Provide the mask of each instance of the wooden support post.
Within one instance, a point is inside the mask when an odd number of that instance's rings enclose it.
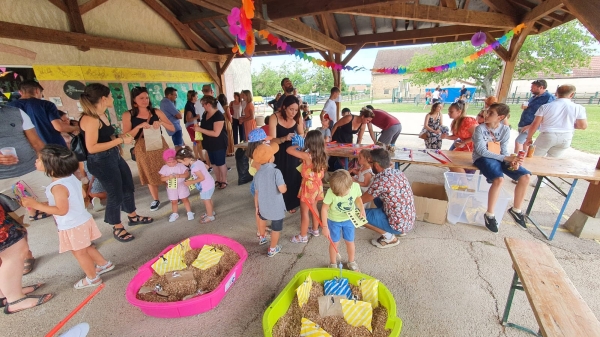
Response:
[[[590,182],[587,191],[580,207],[569,218],[564,225],[564,226],[576,236],[580,238],[584,238],[600,240],[600,182],[596,181],[597,182]],[[600,170],[600,158],[595,169]]]
[[[334,86],[339,87],[340,91],[342,90],[341,81],[341,71],[336,70],[332,69],[334,81]],[[336,102],[336,116],[337,116],[336,120],[339,121],[341,117],[341,102]],[[341,63],[341,54],[336,52],[335,57],[335,62],[337,63]],[[340,93],[340,98],[341,96],[341,92]]]
[[[529,22],[519,35],[512,38],[508,52],[508,60],[504,62],[504,67],[498,86],[496,96],[499,102],[505,102],[509,92],[514,73],[517,58],[520,50],[527,37],[532,31],[534,28],[533,22]]]
[[[595,183],[590,183],[580,209],[582,212],[591,217],[600,218],[600,183],[594,184]],[[599,160],[596,169],[600,169],[600,158]]]
[[[224,63],[218,63],[217,66],[217,72],[220,82],[221,82],[219,88],[219,94],[226,94],[225,72],[235,57],[237,55],[233,54],[230,54]]]

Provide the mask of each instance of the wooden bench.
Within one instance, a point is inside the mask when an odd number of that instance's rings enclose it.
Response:
[[[514,275],[502,320],[503,325],[517,328],[535,335],[549,337],[560,336],[571,337],[600,336],[600,323],[576,289],[550,250],[548,246],[540,242],[524,240],[513,238],[504,238],[513,262]],[[516,289],[524,290],[539,326],[538,333],[518,325],[507,322],[514,295]]]

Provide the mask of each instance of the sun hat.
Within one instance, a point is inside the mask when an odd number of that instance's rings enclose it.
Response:
[[[261,128],[256,128],[249,133],[248,142],[255,142],[272,139],[272,137],[266,135],[265,131]]]
[[[279,149],[279,145],[273,142],[269,144],[262,144],[257,147],[254,151],[252,155],[254,162],[261,165],[269,162],[270,160]]]

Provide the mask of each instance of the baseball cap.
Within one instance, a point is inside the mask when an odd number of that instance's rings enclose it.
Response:
[[[252,155],[253,161],[261,165],[269,162],[270,160],[279,149],[279,145],[273,142],[269,144],[262,144],[257,147],[254,151]]]
[[[266,135],[265,131],[261,128],[259,128],[252,130],[249,134],[249,142],[256,142],[266,140],[270,140],[273,138],[271,137]]]

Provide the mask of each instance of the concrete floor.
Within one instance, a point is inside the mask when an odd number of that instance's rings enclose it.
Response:
[[[129,228],[136,238],[132,243],[119,243],[112,238],[110,227],[103,223],[103,214],[93,214],[104,236],[96,242],[100,251],[117,265],[116,269],[103,277],[106,287],[66,325],[62,332],[80,322],[88,322],[91,328],[89,336],[262,336],[262,316],[267,306],[295,274],[302,269],[327,266],[327,238],[313,238],[305,245],[292,244],[287,240],[299,230],[300,214],[287,215],[281,241],[283,252],[272,258],[266,258],[266,246],[258,246],[253,215],[253,202],[248,192],[249,184],[238,186],[234,158],[228,158],[230,187],[215,192],[214,201],[218,215],[215,222],[205,225],[181,218],[174,223],[168,223],[169,205],[165,204],[156,212],[149,212],[150,196],[147,189],[137,182],[136,199],[140,214],[153,216],[156,220],[153,224]],[[403,321],[402,336],[527,336],[523,332],[510,328],[504,328],[500,323],[513,274],[510,257],[503,241],[504,237],[517,237],[547,243],[569,277],[596,316],[600,316],[600,244],[596,241],[579,239],[564,230],[559,231],[552,242],[547,242],[536,229],[531,227],[525,231],[516,226],[507,214],[497,235],[478,225],[437,225],[419,222],[398,246],[384,250],[377,249],[368,242],[377,236],[369,230],[357,230],[357,260],[363,272],[378,278],[393,292],[398,308],[398,315]],[[198,316],[176,319],[160,319],[146,316],[126,301],[124,294],[127,285],[139,267],[167,246],[188,237],[204,233],[215,233],[231,237],[245,246],[249,254],[242,274],[216,309]],[[58,241],[53,221],[47,219],[38,222],[29,228],[31,249],[38,260],[34,271],[23,279],[24,285],[45,282],[46,286],[37,292],[55,292],[56,297],[43,306],[2,318],[1,336],[44,336],[93,290],[73,290],[72,285],[84,276],[71,254],[58,254]],[[538,198],[534,214],[536,220],[548,227],[552,225],[562,201],[554,192],[545,189]],[[536,329],[536,323],[524,293],[517,292],[510,317],[512,321]],[[442,184],[444,169],[415,165],[407,170],[408,180]],[[580,205],[588,182],[580,182],[565,215],[569,215]],[[195,214],[202,214],[205,209],[194,193],[191,199]],[[402,146],[421,146],[421,142],[412,137],[400,138]],[[504,187],[511,192],[515,185],[508,183]],[[168,200],[163,188],[160,195],[163,201]],[[588,156],[574,150],[572,156]],[[129,162],[136,177],[135,163]],[[185,213],[180,205],[180,215]]]

